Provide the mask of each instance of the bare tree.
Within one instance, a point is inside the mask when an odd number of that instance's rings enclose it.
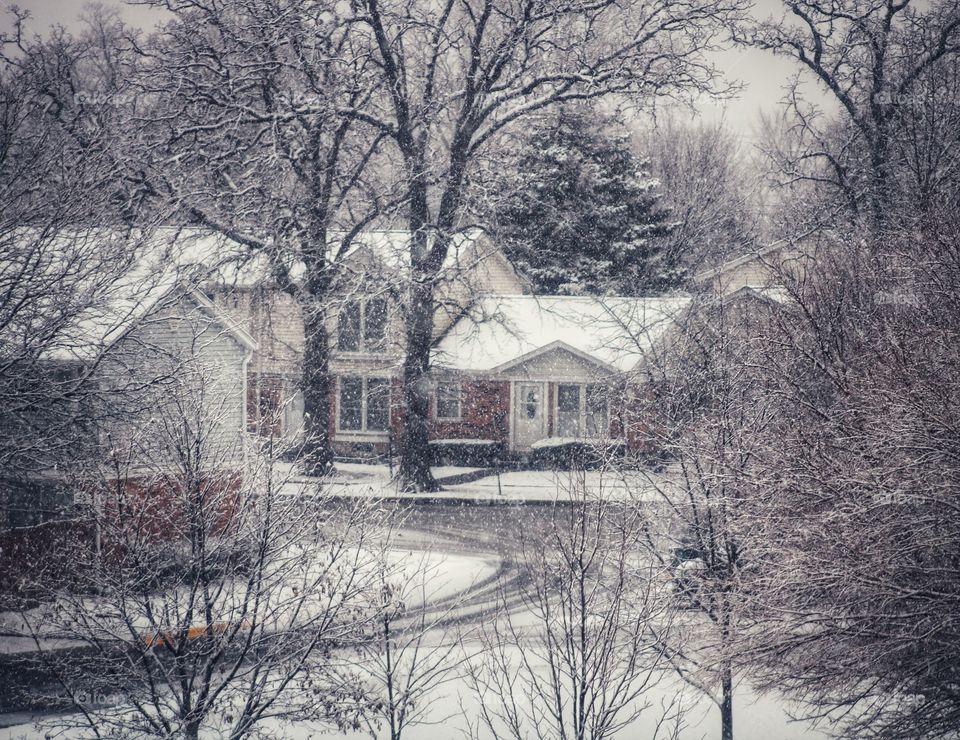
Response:
[[[957,594],[956,429],[957,388],[952,367],[956,364],[958,235],[955,213],[943,212],[921,230],[905,232],[887,242],[883,256],[842,234],[817,261],[816,272],[800,280],[783,280],[792,292],[794,308],[776,320],[762,364],[763,380],[776,404],[770,443],[763,456],[769,482],[756,519],[759,619],[750,636],[765,678],[807,701],[810,713],[837,721],[842,734],[890,737],[947,737],[954,731],[959,716],[954,669],[957,661]]]
[[[554,504],[544,536],[524,538],[521,555],[528,576],[513,603],[503,597],[501,610],[481,632],[483,651],[468,666],[468,682],[480,707],[478,720],[470,728],[472,738],[487,733],[492,737],[598,740],[629,732],[633,724],[654,714],[648,736],[674,733],[681,717],[677,705],[652,709],[646,695],[658,682],[668,664],[657,634],[668,627],[670,611],[662,589],[660,566],[638,557],[644,527],[636,510],[610,499],[601,483],[599,491],[587,486],[582,472],[571,474],[570,504]]]
[[[750,250],[759,238],[762,227],[762,196],[759,177],[750,178],[752,168],[758,170],[738,136],[723,123],[705,123],[683,122],[673,114],[657,118],[655,127],[637,137],[635,148],[649,160],[652,172],[660,181],[663,192],[663,204],[670,209],[670,220],[677,225],[666,238],[667,261],[682,264],[689,274]]]
[[[358,5],[356,21],[381,74],[380,95],[350,113],[388,136],[398,152],[406,221],[411,237],[408,259],[411,272],[407,303],[403,387],[404,428],[400,448],[400,474],[407,486],[419,490],[434,490],[427,447],[429,394],[427,385],[434,318],[434,288],[455,232],[465,224],[464,195],[477,159],[490,155],[499,135],[510,126],[520,126],[527,117],[557,103],[622,95],[646,102],[690,90],[709,91],[716,76],[703,54],[721,40],[721,24],[744,8],[737,0],[638,3],[627,0],[585,5],[577,3],[462,1],[406,4],[366,0]]]
[[[376,83],[368,54],[356,46],[349,13],[334,3],[266,3],[250,0],[228,4],[211,1],[183,3],[154,0],[175,16],[159,33],[137,48],[138,70],[129,84],[137,103],[131,112],[142,143],[140,181],[158,202],[172,205],[180,220],[219,232],[243,246],[239,261],[253,260],[261,269],[269,307],[274,290],[292,296],[302,312],[305,345],[301,361],[306,439],[305,465],[320,475],[333,463],[328,433],[330,416],[329,323],[337,313],[337,277],[354,236],[393,201],[369,172],[386,136],[357,118],[339,115],[341,110],[367,105]]]
[[[141,411],[100,431],[111,446],[100,464],[92,460],[75,483],[87,497],[97,543],[79,542],[67,556],[70,567],[56,580],[41,575],[32,586],[42,603],[22,616],[34,635],[41,670],[55,679],[53,690],[74,712],[51,719],[53,725],[91,736],[196,737],[211,729],[233,738],[284,734],[283,725],[291,720],[356,727],[366,706],[359,681],[348,682],[343,667],[370,627],[365,590],[378,584],[374,538],[381,516],[367,504],[336,505],[318,488],[289,484],[270,440],[249,450],[238,432],[235,396],[223,391],[232,376],[217,364],[212,337],[203,334],[178,352],[145,354],[137,343],[130,347],[141,370],[152,369],[168,381],[144,387]],[[83,648],[78,660],[57,650],[51,639],[64,639]],[[106,703],[90,704],[90,696],[115,697]]]
[[[829,184],[855,214],[864,202],[872,224],[880,229],[887,221],[896,199],[897,127],[903,108],[901,104],[924,90],[926,78],[937,79],[943,64],[952,64],[960,47],[960,13],[953,2],[940,2],[920,11],[910,2],[791,2],[785,2],[783,15],[757,23],[742,38],[746,42],[796,60],[842,112],[840,122],[805,100],[797,78],[788,94],[792,146],[777,153],[782,167],[788,177]]]
[[[680,676],[716,704],[720,712],[722,739],[734,738],[733,695],[743,635],[752,618],[751,580],[756,568],[753,537],[758,498],[764,496],[765,469],[761,464],[768,445],[774,405],[758,383],[753,361],[756,339],[764,329],[771,312],[785,309],[757,297],[723,299],[708,293],[699,297],[679,323],[666,353],[648,356],[642,367],[642,394],[635,410],[644,427],[640,433],[645,444],[653,445],[663,457],[667,475],[653,475],[630,462],[621,474],[644,518],[646,531],[640,544],[644,553],[667,570],[677,612],[670,629],[660,633],[668,657]]]
[[[0,279],[0,463],[4,471],[4,508],[17,508],[10,520],[18,523],[27,511],[9,498],[25,491],[25,480],[78,458],[90,436],[82,421],[99,389],[90,381],[104,347],[90,347],[90,337],[78,331],[78,323],[95,324],[104,336],[124,318],[110,315],[107,309],[136,268],[135,254],[150,237],[151,221],[146,218],[139,229],[131,229],[129,221],[137,196],[124,183],[123,142],[114,135],[117,123],[114,109],[94,110],[77,91],[84,81],[99,76],[98,68],[110,62],[110,51],[90,37],[74,38],[59,31],[46,41],[26,35],[26,13],[12,15],[13,32],[0,38]]]
[[[367,699],[373,709],[366,715],[366,723],[373,736],[399,740],[415,727],[446,724],[457,712],[446,708],[443,690],[460,677],[467,650],[457,617],[463,602],[463,596],[445,597],[441,594],[447,584],[439,557],[428,552],[404,556],[398,561],[389,554],[398,542],[387,537],[381,544],[379,590],[370,590],[371,606],[375,621],[371,639],[359,656],[356,669],[365,682]]]

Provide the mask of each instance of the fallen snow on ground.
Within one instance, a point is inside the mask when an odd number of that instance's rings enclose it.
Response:
[[[337,472],[326,484],[326,492],[339,496],[402,499],[412,501],[471,501],[479,503],[503,503],[508,504],[566,502],[585,487],[588,497],[619,501],[654,501],[660,498],[658,491],[670,486],[672,478],[670,474],[647,471],[629,471],[615,472],[594,470],[575,472],[551,470],[528,470],[497,472],[490,468],[484,476],[484,468],[446,466],[433,468],[433,474],[440,484],[441,491],[429,493],[405,493],[400,491],[387,466],[352,463],[337,463]],[[285,487],[290,494],[305,493],[317,482],[313,479],[295,478]],[[463,476],[476,479],[465,482],[455,482]]]
[[[387,564],[397,569],[395,580],[406,580],[412,599],[408,602],[408,606],[420,606],[426,603],[435,603],[452,599],[471,590],[479,583],[493,577],[498,568],[497,560],[464,554],[441,553],[430,550],[408,549],[393,547],[387,553]]]
[[[712,740],[721,738],[719,712],[715,705],[701,698],[677,678],[668,674],[642,696],[650,704],[637,721],[617,736],[624,738],[653,738],[662,707],[677,703],[684,707],[683,726],[678,734],[679,740]],[[788,713],[794,708],[779,696],[772,694],[761,695],[742,683],[734,694],[734,719],[737,740],[826,740],[829,736],[807,721],[791,721]],[[439,688],[432,702],[434,708],[431,718],[436,724],[409,727],[402,736],[407,740],[446,740],[463,735],[466,728],[461,709],[469,713],[474,723],[479,706],[476,697],[463,679],[459,678]],[[265,720],[261,726],[263,730],[294,740],[314,738],[319,735],[337,740],[369,740],[369,731],[341,734],[319,724],[281,724],[274,720]],[[47,736],[29,723],[27,714],[9,718],[23,723],[0,730],[0,740],[39,740]],[[212,732],[201,733],[201,738],[212,740],[220,735]],[[481,737],[487,738],[488,734],[481,732]]]

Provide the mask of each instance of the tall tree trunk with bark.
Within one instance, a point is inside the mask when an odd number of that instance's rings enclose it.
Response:
[[[428,216],[427,190],[416,178],[410,186],[409,221],[411,235],[409,304],[406,308],[405,339],[405,355],[403,367],[403,426],[400,444],[399,478],[407,489],[426,492],[438,490],[431,471],[431,456],[429,446],[429,374],[433,326],[435,271],[432,267],[431,247],[426,228]]]
[[[403,399],[404,421],[400,445],[400,464],[399,475],[405,486],[417,491],[437,491],[437,484],[431,472],[431,455],[429,447],[429,366],[433,321],[433,285],[428,276],[421,276],[415,279],[411,287],[406,330],[406,352],[403,367]]]
[[[333,272],[327,261],[328,225],[325,215],[313,222],[309,231],[310,243],[304,251],[308,274],[302,297],[304,336],[304,349],[301,380],[304,405],[304,439],[302,457],[305,474],[319,476],[329,473],[333,466],[333,453],[330,435],[331,412],[330,395],[332,384],[329,368],[330,339],[327,324],[329,303],[333,290]]]
[[[722,734],[722,740],[733,740],[733,683],[732,670],[728,662],[722,668],[721,689],[721,702],[720,706]]]
[[[302,373],[302,389],[304,405],[304,440],[302,460],[306,474],[317,476],[329,473],[333,465],[333,452],[329,433],[331,407],[330,403],[331,377],[329,371],[329,336],[326,325],[326,313],[321,306],[312,302],[304,311],[304,321],[305,337]]]

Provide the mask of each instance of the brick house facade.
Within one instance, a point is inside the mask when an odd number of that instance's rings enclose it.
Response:
[[[471,233],[454,242],[437,284],[431,385],[430,434],[432,445],[490,445],[516,455],[563,441],[621,440],[631,447],[643,447],[643,420],[634,418],[629,398],[642,384],[644,353],[655,350],[690,303],[686,294],[653,298],[597,298],[530,295],[529,287],[498,248],[481,234]],[[357,245],[341,263],[344,275],[336,305],[329,310],[331,388],[329,430],[335,453],[351,459],[382,455],[394,449],[402,429],[401,388],[404,331],[400,299],[405,293],[406,232],[370,232],[357,237]],[[260,346],[249,363],[248,430],[294,438],[303,428],[299,387],[304,338],[299,306],[285,295],[255,290],[224,297],[238,318],[245,318]]]

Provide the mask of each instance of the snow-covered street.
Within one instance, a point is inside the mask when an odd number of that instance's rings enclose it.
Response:
[[[530,542],[547,529],[554,508],[545,501],[564,474],[541,471],[508,473],[501,477],[519,493],[515,502],[500,500],[496,506],[455,500],[394,503],[403,521],[393,533],[388,559],[399,572],[426,573],[429,579],[427,610],[442,615],[455,632],[436,630],[427,642],[464,637],[456,649],[470,652],[479,649],[475,631],[492,619],[499,599],[510,602],[522,580],[528,577],[520,552],[524,542]],[[804,740],[825,737],[805,722],[790,722],[787,704],[775,695],[757,695],[745,684],[737,693],[737,710],[744,727],[737,735],[745,740]],[[666,675],[645,700],[666,707],[677,701],[686,708],[681,739],[717,738],[717,710],[674,676]],[[469,714],[476,701],[464,680],[459,678],[437,689],[435,723],[412,727],[405,736],[415,740],[445,740],[458,735],[465,725],[460,706]],[[44,737],[31,723],[29,713],[0,714],[0,740]],[[347,467],[350,477],[344,487],[369,485],[370,479],[386,481],[386,471],[368,466]],[[634,737],[646,737],[652,729],[657,712],[647,712],[637,723]],[[285,736],[303,739],[322,728],[307,726],[283,727]],[[370,737],[366,732],[331,736],[352,740]],[[491,485],[461,484],[482,491]],[[529,489],[522,487],[521,481],[540,482]],[[23,638],[19,649],[29,649],[27,638]],[[518,624],[523,625],[525,614],[516,614]],[[464,471],[454,470],[443,473],[456,476]],[[14,649],[8,637],[8,650]]]

